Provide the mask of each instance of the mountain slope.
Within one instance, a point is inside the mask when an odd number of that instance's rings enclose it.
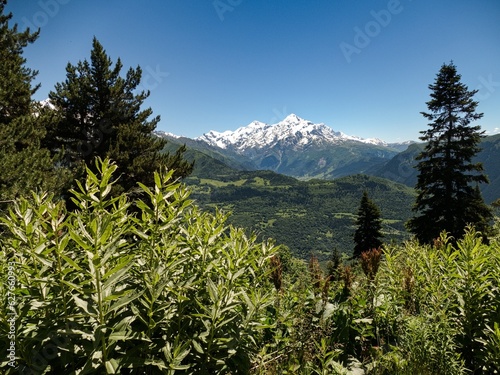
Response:
[[[485,202],[489,204],[500,197],[500,162],[500,134],[489,136],[482,139],[480,146],[481,150],[472,161],[475,162],[481,162],[490,181],[490,184],[481,184],[480,186]],[[417,181],[417,170],[414,168],[418,162],[414,158],[423,150],[424,144],[414,144],[409,146],[406,150],[398,154],[386,163],[380,168],[370,173],[376,176],[386,178],[396,182],[402,183],[413,188]]]
[[[482,186],[481,190],[484,198],[487,203],[491,203],[500,197],[500,134],[484,138],[481,144],[482,149],[477,157],[477,161],[482,162],[489,179],[490,183]]]
[[[211,131],[194,140],[183,139],[186,144],[192,148],[206,153],[210,151],[211,155],[226,163],[239,169],[262,170],[269,170],[295,177],[304,179],[319,178],[330,179],[357,173],[365,173],[381,166],[407,146],[409,142],[397,144],[389,144],[378,139],[365,139],[337,132],[322,123],[315,124],[292,114],[280,122],[270,125],[257,121],[233,131],[219,132]]]
[[[187,161],[191,162],[195,161],[194,168],[192,175],[205,178],[209,178],[215,175],[219,177],[226,174],[232,174],[239,170],[253,169],[249,163],[240,162],[219,152],[217,148],[212,147],[204,143],[193,140],[189,138],[179,137],[163,133],[164,132],[157,132],[156,135],[167,139],[167,143],[163,152],[175,153],[181,146],[186,145],[187,149],[183,156]]]

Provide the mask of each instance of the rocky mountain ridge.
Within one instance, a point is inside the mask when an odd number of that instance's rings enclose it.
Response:
[[[268,124],[258,121],[254,121],[245,127],[241,127],[234,131],[217,132],[212,130],[195,139],[223,149],[230,149],[243,153],[249,149],[258,149],[271,148],[278,145],[294,147],[296,149],[302,149],[312,144],[320,145],[333,144],[342,144],[354,142],[379,146],[398,149],[405,145],[406,146],[412,142],[392,143],[388,143],[377,138],[364,138],[348,135],[340,131],[335,131],[323,123],[316,124],[301,118],[295,114],[290,114],[286,118],[279,122],[274,124]]]
[[[395,143],[388,143],[376,138],[366,139],[336,131],[323,123],[315,124],[294,114],[290,114],[280,122],[273,124],[267,124],[257,121],[233,131],[218,132],[210,131],[195,139],[184,138],[160,132],[156,134],[185,143],[192,148],[205,152],[210,151],[212,155],[220,155],[219,160],[229,159],[238,164],[244,165],[246,169],[269,170],[295,177],[304,179],[317,178],[329,179],[359,173],[365,173],[379,167],[400,152],[408,147],[412,142]]]

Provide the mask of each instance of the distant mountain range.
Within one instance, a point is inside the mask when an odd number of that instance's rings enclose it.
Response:
[[[304,149],[312,145],[320,146],[323,145],[341,144],[355,142],[387,147],[387,143],[379,139],[374,138],[370,139],[364,139],[359,137],[347,135],[341,132],[335,132],[334,130],[322,123],[316,124],[301,118],[294,114],[290,114],[283,120],[275,124],[268,124],[257,121],[233,131],[217,132],[211,131],[196,139],[224,149],[231,149],[237,152],[244,153],[251,149],[268,149],[279,145],[281,147],[289,147],[299,150]]]
[[[203,152],[208,152],[215,158],[237,168],[251,170],[269,170],[302,179],[318,178],[329,179],[360,173],[368,173],[383,165],[393,157],[413,143],[411,141],[400,143],[388,143],[376,138],[365,139],[336,131],[322,123],[316,124],[301,118],[294,114],[290,114],[283,120],[275,124],[267,124],[257,121],[233,131],[218,132],[210,131],[195,139],[189,139],[162,132],[156,132],[160,136],[170,138]]]
[[[408,142],[397,144],[389,144],[377,139],[363,139],[335,131],[323,124],[315,124],[292,115],[278,123],[270,126],[256,121],[246,127],[221,133],[212,131],[196,139],[185,138],[162,132],[155,133],[169,140],[164,151],[173,152],[184,143],[187,147],[186,160],[195,161],[195,169],[185,182],[193,188],[193,196],[202,207],[210,209],[216,207],[232,212],[229,223],[255,230],[262,238],[271,237],[288,246],[294,254],[305,260],[314,252],[324,262],[333,248],[349,254],[353,246],[352,238],[356,213],[363,191],[367,190],[382,211],[384,240],[399,242],[410,237],[403,224],[413,215],[411,208],[415,200],[416,166],[415,158],[425,145],[420,143]],[[500,135],[483,138],[481,151],[475,160],[483,163],[491,183],[480,186],[487,204],[500,197]]]
[[[388,143],[376,138],[365,139],[336,131],[322,123],[316,124],[301,118],[294,114],[290,114],[283,120],[275,124],[267,124],[257,121],[233,131],[218,132],[211,131],[195,139],[186,138],[163,132],[156,132],[157,136],[165,137],[171,141],[171,146],[186,144],[192,159],[197,161],[196,174],[208,177],[212,174],[211,167],[217,162],[218,173],[226,168],[230,170],[268,170],[305,180],[315,178],[328,180],[361,173],[385,178],[411,187],[415,186],[417,173],[414,168],[416,155],[422,150],[423,145],[412,141],[397,143]],[[500,196],[500,135],[484,137],[481,144],[482,150],[474,160],[483,163],[491,184],[482,184],[481,189],[486,202],[490,203]]]

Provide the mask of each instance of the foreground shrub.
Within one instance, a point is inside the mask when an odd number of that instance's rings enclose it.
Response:
[[[397,362],[398,374],[458,374],[463,373],[486,374],[498,373],[500,361],[499,351],[494,343],[498,342],[498,325],[500,321],[500,293],[499,289],[500,255],[498,244],[485,245],[480,234],[469,228],[464,237],[454,247],[444,233],[434,246],[421,246],[415,243],[408,243],[403,247],[387,249],[383,263],[378,275],[378,290],[376,314],[381,324],[385,356],[378,364],[383,369],[389,361],[392,367]],[[379,371],[374,373],[395,373]]]
[[[143,185],[139,186],[148,199],[130,202],[125,195],[109,198],[116,166],[106,161],[97,163],[98,175],[88,170],[86,183],[73,193],[77,210],[71,214],[49,194],[33,194],[34,203],[23,198],[12,205],[8,217],[2,219],[5,232],[2,245],[1,270],[6,276],[9,265],[15,277],[15,286],[11,291],[6,283],[0,290],[2,305],[0,312],[2,353],[8,353],[12,321],[15,326],[15,362],[2,358],[2,373],[32,373],[87,374],[91,373],[156,374],[190,374],[247,373],[251,367],[252,357],[259,349],[266,307],[272,303],[273,289],[269,284],[268,263],[276,250],[271,244],[257,242],[242,231],[225,225],[226,216],[219,212],[211,214],[201,212],[191,203],[187,189],[172,179],[172,172],[155,175],[155,186],[151,189]],[[8,304],[9,291],[16,297],[13,304]]]

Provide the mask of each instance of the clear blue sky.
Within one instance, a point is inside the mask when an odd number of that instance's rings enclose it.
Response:
[[[255,120],[273,124],[291,112],[314,122],[324,122],[335,130],[363,137],[378,137],[387,141],[418,139],[419,131],[427,128],[426,120],[418,113],[427,109],[425,103],[429,98],[428,85],[433,82],[442,64],[453,60],[469,89],[478,89],[479,110],[485,114],[479,124],[490,134],[500,129],[500,0],[494,0],[300,0],[105,0],[10,0],[6,9],[14,13],[14,21],[22,27],[41,27],[41,36],[24,52],[30,67],[39,70],[38,82],[43,85],[34,99],[45,99],[56,83],[64,81],[66,64],[89,58],[93,35],[97,37],[114,61],[120,57],[126,69],[140,65],[144,72],[144,87],[152,90],[147,103],[161,119],[158,129],[193,138],[211,130],[234,130]]]

